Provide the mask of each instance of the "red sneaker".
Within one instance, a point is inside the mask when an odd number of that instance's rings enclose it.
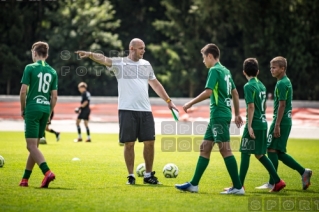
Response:
[[[28,179],[22,179],[19,185],[19,186],[24,187],[28,187]]]
[[[49,172],[48,170],[45,174],[45,176],[42,182],[41,187],[42,188],[48,188],[50,182],[54,180],[55,178],[55,177],[54,173],[49,170]]]
[[[279,182],[274,185],[274,187],[268,192],[278,192],[283,189],[286,185],[284,181],[282,180],[279,181]]]

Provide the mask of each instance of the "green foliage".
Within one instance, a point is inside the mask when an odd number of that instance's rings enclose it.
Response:
[[[50,43],[52,55],[49,60],[53,66],[57,71],[59,75],[59,95],[71,94],[73,95],[78,94],[77,88],[77,84],[82,81],[86,82],[92,95],[114,95],[117,87],[115,79],[109,75],[106,75],[107,71],[105,67],[97,64],[88,59],[80,60],[74,52],[77,50],[84,50],[102,53],[109,57],[109,51],[113,49],[122,49],[122,43],[118,39],[118,35],[113,32],[120,25],[120,21],[114,18],[115,11],[109,1],[104,1],[100,2],[93,0],[80,0],[74,1],[59,2],[59,9],[56,11],[48,11],[47,16],[47,28],[45,31],[46,40]],[[108,89],[101,89],[102,86]]]
[[[102,71],[99,77],[96,69],[98,64],[88,60],[79,60],[73,52],[78,49],[89,50],[100,50],[108,56],[112,55],[111,50],[121,51],[126,49],[130,40],[135,37],[143,39],[146,45],[146,51],[145,58],[151,62],[158,78],[163,84],[170,96],[181,97],[197,96],[204,88],[207,75],[207,70],[202,62],[200,50],[206,43],[215,43],[221,48],[221,63],[230,69],[241,98],[243,98],[243,85],[247,82],[242,73],[242,62],[248,57],[257,57],[260,67],[260,78],[267,87],[268,92],[273,92],[276,79],[272,78],[269,72],[269,61],[274,57],[280,55],[286,57],[288,61],[288,67],[287,74],[294,86],[294,99],[307,100],[319,100],[319,86],[317,82],[319,78],[319,35],[319,20],[316,15],[319,8],[319,1],[291,0],[287,1],[277,0],[270,1],[264,0],[253,1],[247,0],[187,0],[183,1],[171,0],[152,1],[142,0],[135,1],[119,0],[79,0],[75,1],[39,1],[30,3],[26,1],[6,1],[0,3],[0,17],[2,21],[0,25],[0,94],[19,94],[20,81],[24,66],[32,61],[29,50],[33,42],[40,40],[48,41],[50,45],[50,55],[48,62],[59,72],[59,93],[63,95],[73,95],[78,94],[76,86],[79,81],[86,81],[93,95],[117,95],[116,79],[105,72],[105,67],[99,67]],[[151,91],[150,96],[157,95]]]
[[[251,197],[270,198],[303,198],[308,199],[318,197],[317,187],[319,181],[317,177],[312,177],[312,184],[306,192],[301,189],[300,175],[296,171],[292,170],[281,164],[279,166],[279,175],[287,182],[287,187],[278,193],[270,193],[266,190],[255,190],[254,187],[260,185],[268,180],[267,172],[257,159],[251,157],[250,167],[245,181],[246,195],[241,197],[232,195],[226,197],[219,194],[225,187],[230,186],[231,181],[222,158],[218,152],[212,152],[211,161],[200,182],[198,194],[179,192],[174,188],[174,184],[189,181],[193,174],[198,156],[198,152],[193,151],[187,152],[161,152],[161,136],[157,136],[156,149],[154,168],[157,177],[164,185],[144,185],[141,178],[137,178],[134,186],[126,185],[127,172],[123,157],[123,147],[118,146],[118,134],[91,134],[93,143],[73,143],[76,133],[62,133],[60,142],[56,142],[53,134],[47,133],[47,145],[39,145],[50,168],[56,174],[56,179],[50,185],[48,189],[39,189],[43,176],[37,164],[34,168],[27,188],[22,188],[18,186],[24,170],[28,153],[25,144],[23,132],[1,132],[0,144],[1,148],[0,154],[4,157],[6,162],[3,168],[0,168],[1,183],[0,196],[0,211],[36,211],[63,211],[199,211],[234,211],[234,206],[238,212],[249,211],[248,204]],[[288,147],[290,153],[302,164],[307,167],[312,168],[314,173],[318,173],[317,154],[319,147],[316,140],[290,139]],[[176,164],[180,170],[177,178],[164,178],[162,171],[164,165],[170,162]],[[138,164],[143,162],[143,144],[136,143],[135,149],[136,153],[135,168]],[[240,160],[239,152],[234,152],[238,164]],[[76,157],[81,159],[78,161],[71,161]]]

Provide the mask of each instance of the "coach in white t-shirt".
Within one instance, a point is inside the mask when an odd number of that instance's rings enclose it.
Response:
[[[133,173],[134,167],[134,144],[137,139],[144,144],[144,157],[146,169],[144,176],[144,183],[153,184],[160,184],[160,183],[152,170],[153,166],[154,154],[155,130],[154,119],[152,114],[148,91],[148,85],[150,85],[153,89],[162,99],[168,103],[168,108],[171,109],[173,108],[177,110],[176,106],[172,102],[161,83],[156,79],[153,68],[149,62],[143,59],[143,56],[145,52],[145,44],[141,39],[135,38],[131,40],[129,47],[129,53],[128,57],[121,57],[109,58],[101,54],[83,51],[77,51],[81,59],[82,58],[89,58],[96,62],[105,65],[113,71],[118,81],[118,92],[119,94],[118,103],[120,130],[119,136],[121,143],[124,143],[124,157],[129,175],[127,184],[135,184],[135,178]]]

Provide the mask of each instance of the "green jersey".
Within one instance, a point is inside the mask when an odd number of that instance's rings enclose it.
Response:
[[[40,60],[36,62],[28,65],[25,68],[21,82],[21,83],[29,86],[26,101],[26,112],[35,111],[50,113],[51,107],[50,108],[51,90],[57,90],[57,74],[55,70],[45,62]]]
[[[254,112],[252,122],[252,128],[256,130],[263,130],[267,129],[267,123],[265,113],[266,92],[266,88],[261,81],[259,81],[256,77],[251,79],[244,85],[244,94],[246,105],[246,113],[247,111],[246,120],[246,124],[245,128],[249,127],[248,126],[248,104],[253,103],[254,105]]]
[[[292,111],[292,97],[293,93],[292,89],[292,85],[288,77],[284,76],[282,79],[278,80],[275,88],[274,95],[274,109],[273,122],[276,122],[279,105],[279,101],[286,101],[286,105],[282,119],[280,125],[292,125],[291,113]]]
[[[210,118],[217,118],[221,117],[230,118],[232,117],[231,106],[231,91],[236,88],[235,87],[230,71],[225,67],[218,62],[214,66],[210,68],[205,88],[212,89],[213,93],[210,97]]]

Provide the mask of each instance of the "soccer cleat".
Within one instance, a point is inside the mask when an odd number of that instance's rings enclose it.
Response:
[[[228,187],[224,188],[224,191],[226,191],[232,188],[233,187],[230,187],[226,188]],[[245,189],[245,187],[243,186],[244,191]]]
[[[311,185],[310,180],[310,179],[312,175],[312,170],[306,168],[302,176],[302,184],[303,190],[305,190]]]
[[[279,182],[275,184],[271,190],[268,192],[278,192],[283,189],[286,185],[284,181],[282,180],[279,181]]]
[[[231,194],[240,195],[244,195],[245,193],[245,191],[243,187],[241,189],[237,189],[233,187],[231,188],[226,191],[220,192],[220,194]]]
[[[86,139],[86,142],[91,142],[91,139],[87,138],[89,139]]]
[[[24,187],[28,187],[28,179],[22,179],[19,185],[19,186]]]
[[[262,186],[256,187],[254,188],[257,189],[271,189],[269,190],[273,189],[274,185],[271,184],[267,182],[268,183],[263,184]]]
[[[49,171],[48,170],[45,174],[44,178],[41,185],[41,188],[48,188],[50,182],[54,180],[55,180],[55,176],[53,172]]]
[[[144,176],[144,184],[161,184],[158,180],[156,176],[155,178],[155,171],[153,171],[152,173],[151,171],[151,176],[146,178]]]
[[[135,183],[135,178],[132,176],[128,176],[128,178],[127,176],[128,180],[126,184],[129,185],[134,185]]]
[[[74,139],[74,142],[82,142],[82,138],[76,138],[78,139]]]
[[[175,184],[175,188],[182,191],[186,191],[194,193],[197,193],[198,191],[198,184],[197,186],[193,186],[191,183],[187,182],[183,184]]]
[[[60,132],[57,132],[56,135],[56,141],[58,142],[60,139]]]

